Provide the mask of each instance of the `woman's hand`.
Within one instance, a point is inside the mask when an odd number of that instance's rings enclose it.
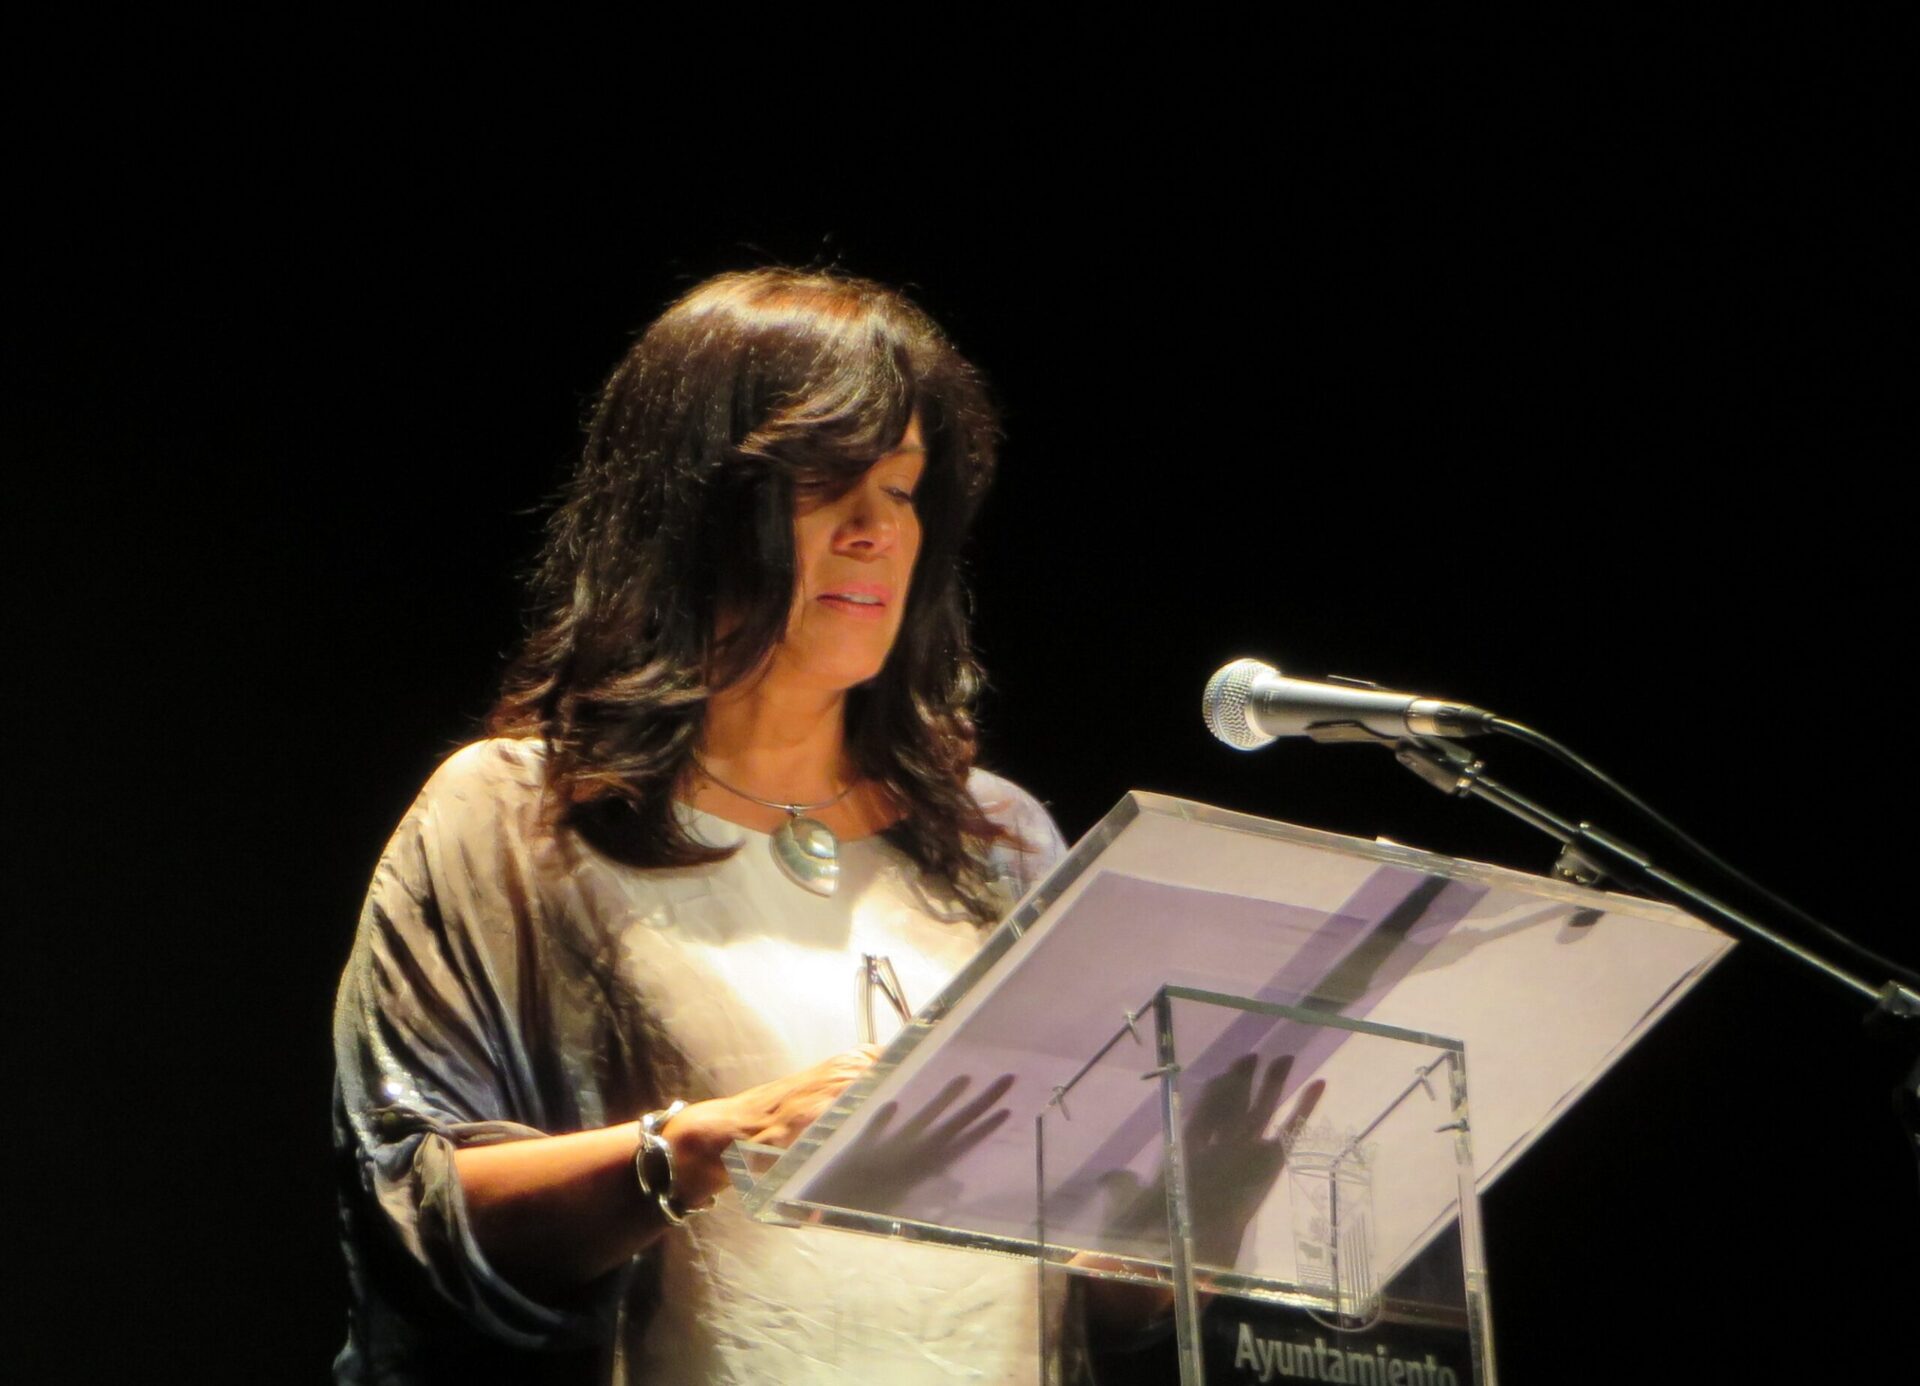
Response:
[[[660,1133],[673,1148],[676,1184],[682,1202],[699,1207],[725,1187],[729,1179],[721,1156],[733,1141],[786,1148],[841,1095],[845,1088],[869,1071],[882,1049],[870,1043],[839,1053],[809,1068],[727,1097],[689,1104],[662,1127]]]
[[[456,1150],[453,1157],[479,1244],[496,1267],[530,1294],[557,1294],[607,1272],[643,1248],[667,1227],[656,1204],[639,1191],[633,1167],[637,1122],[588,1131]],[[676,1191],[683,1204],[701,1206],[728,1183],[721,1153],[733,1140],[787,1146],[856,1079],[871,1068],[880,1048],[870,1044],[836,1055],[808,1069],[725,1098],[694,1103],[682,1109],[660,1132],[673,1147]]]

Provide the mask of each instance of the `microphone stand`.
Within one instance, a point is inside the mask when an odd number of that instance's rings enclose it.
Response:
[[[1553,875],[1590,887],[1606,878],[1668,903],[1744,937],[1760,940],[1872,1004],[1863,1020],[1868,1029],[1888,1035],[1913,1061],[1896,1092],[1895,1106],[1911,1152],[1920,1163],[1920,993],[1891,977],[1878,986],[1791,940],[1659,866],[1638,849],[1587,822],[1574,824],[1486,775],[1484,761],[1452,742],[1426,737],[1409,737],[1391,741],[1398,762],[1449,796],[1477,798],[1499,808],[1563,845]],[[1354,724],[1323,725],[1308,732],[1319,741],[1386,740]]]

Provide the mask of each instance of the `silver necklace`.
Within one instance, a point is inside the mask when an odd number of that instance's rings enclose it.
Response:
[[[774,801],[748,793],[720,779],[697,755],[692,762],[705,777],[731,794],[754,803],[785,812],[788,818],[771,837],[770,846],[775,862],[789,879],[814,894],[830,898],[836,891],[840,875],[838,838],[826,824],[807,815],[840,804],[858,784],[857,780],[831,798],[811,804]]]

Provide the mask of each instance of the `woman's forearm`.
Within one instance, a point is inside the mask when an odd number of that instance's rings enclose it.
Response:
[[[639,1125],[636,1121],[582,1132],[459,1149],[453,1154],[475,1236],[493,1268],[535,1298],[582,1285],[619,1266],[668,1229],[659,1201],[640,1189],[634,1167]],[[836,1055],[808,1069],[728,1097],[688,1104],[658,1129],[673,1153],[675,1197],[683,1206],[702,1207],[724,1188],[728,1179],[722,1153],[735,1140],[786,1147],[854,1079],[871,1066],[878,1047],[868,1045]]]
[[[633,1164],[639,1125],[632,1123],[570,1134],[459,1149],[453,1154],[474,1234],[492,1266],[519,1288],[538,1299],[582,1285],[619,1266],[658,1236],[667,1225],[656,1203],[638,1187]]]

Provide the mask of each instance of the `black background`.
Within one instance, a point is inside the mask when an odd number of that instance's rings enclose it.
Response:
[[[1910,171],[1893,56],[1871,36],[1780,33],[1761,56],[1663,43],[1601,77],[1546,60],[1468,75],[1457,39],[1349,86],[1293,87],[1256,64],[1177,101],[1094,93],[1048,117],[999,118],[936,92],[908,104],[877,78],[829,122],[788,101],[724,140],[685,104],[641,102],[587,138],[474,90],[414,97],[398,71],[341,94],[252,82],[44,107],[13,181],[27,242],[9,273],[7,451],[12,461],[13,732],[30,765],[10,835],[21,877],[10,1010],[22,1308],[51,1370],[83,1379],[177,1363],[243,1379],[317,1378],[343,1331],[326,1134],[330,998],[373,859],[423,777],[474,729],[518,629],[516,580],[598,380],[664,302],[711,271],[766,262],[828,263],[907,286],[990,376],[1006,409],[1004,469],[973,548],[978,640],[993,675],[985,760],[1046,798],[1072,839],[1136,785],[1325,828],[1544,871],[1552,850],[1483,806],[1445,802],[1373,750],[1288,743],[1244,757],[1208,739],[1197,712],[1206,675],[1238,654],[1474,700],[1556,733],[1810,910],[1914,962],[1907,814],[1890,808],[1904,755],[1907,507],[1895,498],[1912,456],[1912,228],[1897,213]],[[1674,1330],[1659,1376],[1734,1376],[1788,1351],[1843,1380],[1912,1341],[1920,1203],[1887,1106],[1895,1070],[1859,1033],[1859,1002],[1743,946],[1485,1197],[1498,1346],[1510,1380],[1576,1379]],[[1497,774],[1636,835],[1629,821],[1517,746],[1493,746]]]

